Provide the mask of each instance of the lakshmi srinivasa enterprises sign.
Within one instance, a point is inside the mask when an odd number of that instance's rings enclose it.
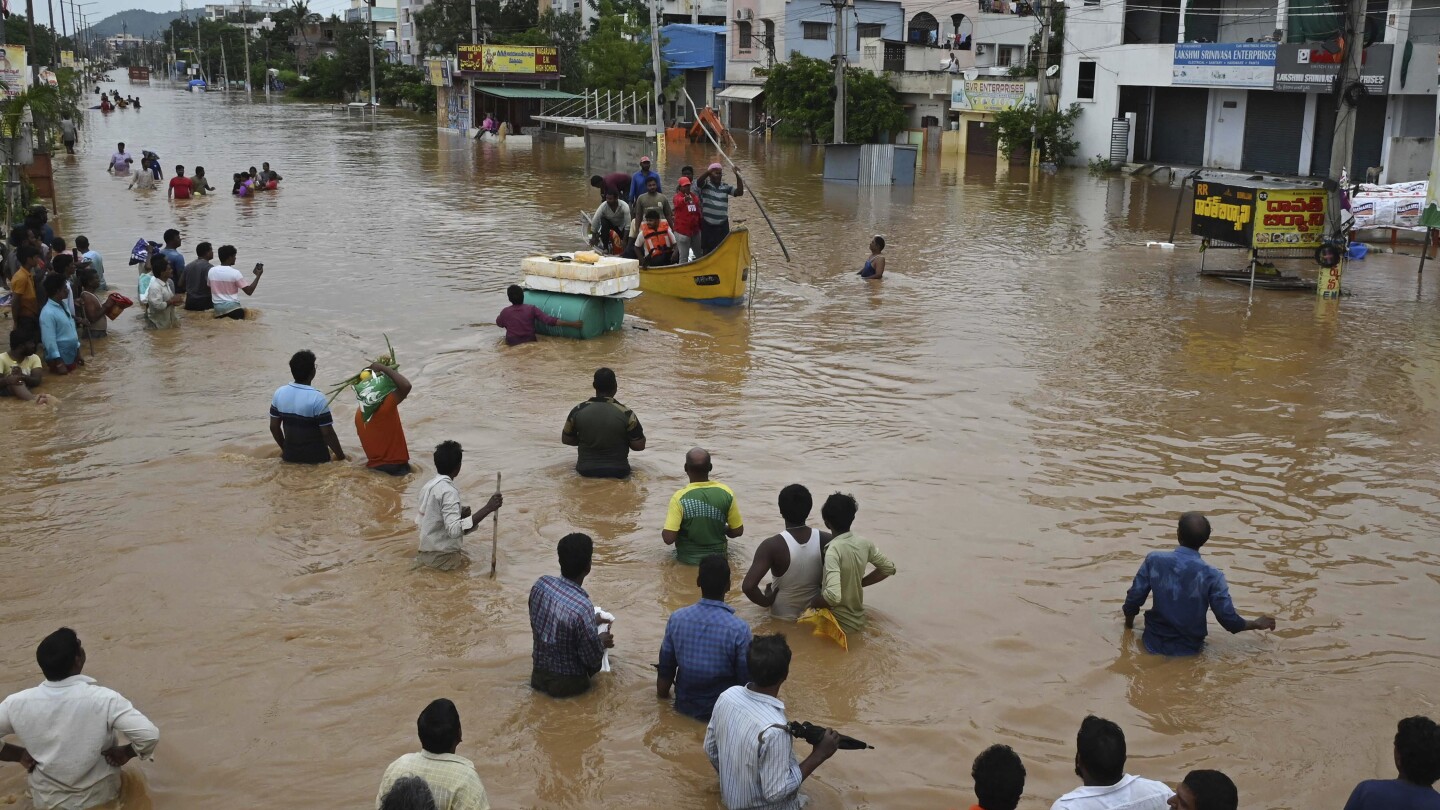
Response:
[[[951,107],[962,111],[983,112],[998,112],[1026,104],[1036,104],[1036,82],[1002,79],[952,80]]]
[[[1193,234],[1226,243],[1261,249],[1318,247],[1323,241],[1327,198],[1324,189],[1268,189],[1198,181],[1196,185],[1191,224]]]
[[[1175,45],[1172,67],[1172,84],[1181,85],[1269,89],[1274,82],[1277,48],[1276,43],[1236,43],[1232,44],[1185,43]]]
[[[558,48],[550,46],[460,45],[457,49],[457,60],[459,71],[466,73],[503,74],[544,74],[558,77]]]

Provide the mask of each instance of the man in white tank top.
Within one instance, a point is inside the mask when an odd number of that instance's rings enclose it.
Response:
[[[810,528],[806,522],[813,506],[811,493],[801,484],[792,484],[782,489],[779,498],[779,507],[786,526],[785,531],[764,540],[756,550],[752,564],[742,584],[745,595],[755,604],[768,608],[775,618],[793,621],[801,615],[820,592],[823,570],[824,548],[831,538],[831,534]],[[768,572],[773,580],[762,590],[759,585]]]

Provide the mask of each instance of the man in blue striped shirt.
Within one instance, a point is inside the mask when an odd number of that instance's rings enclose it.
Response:
[[[1204,561],[1199,550],[1209,538],[1211,529],[1206,517],[1197,511],[1181,515],[1178,526],[1179,547],[1171,551],[1158,551],[1149,553],[1134,579],[1123,606],[1126,627],[1131,628],[1140,609],[1153,591],[1154,604],[1145,614],[1144,646],[1151,653],[1170,656],[1193,655],[1201,652],[1207,635],[1207,611],[1213,611],[1220,624],[1231,633],[1260,629],[1274,630],[1276,621],[1269,615],[1247,621],[1238,615],[1231,599],[1224,574]]]
[[[725,555],[711,554],[700,561],[697,582],[703,596],[697,603],[680,609],[669,617],[659,657],[657,683],[657,696],[667,700],[674,684],[676,710],[700,720],[709,720],[716,700],[722,692],[732,686],[743,685],[749,680],[747,657],[751,639],[751,629],[724,600],[731,586],[731,571]]]
[[[801,783],[837,751],[841,738],[829,728],[804,762],[796,762],[783,704],[778,698],[778,691],[788,676],[791,652],[782,634],[756,637],[750,645],[747,662],[751,680],[748,685],[728,688],[717,701],[704,738],[704,751],[719,775],[723,803],[728,810],[797,810],[805,804],[800,792]]]
[[[333,421],[325,395],[310,385],[316,375],[316,356],[306,349],[294,354],[290,360],[293,382],[277,389],[270,408],[270,429],[272,436],[282,451],[282,459],[287,462],[309,464],[329,463],[333,451],[336,461],[345,461],[346,457],[333,428]]]

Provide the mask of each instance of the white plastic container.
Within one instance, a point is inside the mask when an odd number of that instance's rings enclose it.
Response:
[[[640,276],[636,273],[597,281],[557,278],[548,276],[527,274],[523,277],[522,286],[528,289],[588,296],[607,296],[640,288]],[[634,260],[629,260],[630,264],[639,266]]]
[[[522,259],[522,272],[527,278],[534,277],[590,282],[606,281],[626,276],[636,276],[638,285],[639,264],[637,260],[618,257],[602,256],[596,264],[552,261],[549,257],[538,256]],[[549,288],[534,287],[538,289],[551,289]],[[569,291],[554,289],[550,291]]]

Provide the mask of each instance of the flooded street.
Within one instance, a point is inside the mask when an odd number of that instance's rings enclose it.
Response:
[[[1013,745],[1030,771],[1023,808],[1042,808],[1073,786],[1074,731],[1089,711],[1125,728],[1132,772],[1174,784],[1191,768],[1220,768],[1236,779],[1246,809],[1339,807],[1357,780],[1394,775],[1390,743],[1399,717],[1436,713],[1440,600],[1440,271],[1417,280],[1414,258],[1373,254],[1345,275],[1354,297],[1318,312],[1312,295],[1256,292],[1195,276],[1200,257],[1188,235],[1175,253],[1144,248],[1169,232],[1176,192],[1156,183],[1069,171],[1032,186],[1024,172],[997,179],[993,160],[929,161],[913,190],[823,186],[821,151],[793,144],[743,144],[737,156],[792,251],[788,265],[749,198],[732,212],[750,225],[761,268],[753,311],[719,311],[647,294],[627,307],[634,327],[586,343],[555,339],[507,350],[493,321],[525,255],[577,249],[576,210],[594,208],[579,148],[479,145],[397,113],[371,125],[329,108],[177,93],[155,85],[140,112],[86,113],[77,158],[56,157],[63,236],[89,235],[113,288],[134,293],[129,246],[177,226],[188,261],[199,241],[238,246],[240,268],[266,263],[251,323],[188,316],[178,331],[148,332],[127,312],[77,378],[46,380],[58,410],[0,402],[4,447],[0,681],[6,694],[40,682],[33,647],[59,625],[76,627],[90,656],[86,672],[123,693],[161,727],[161,746],[126,808],[370,807],[385,765],[416,746],[415,717],[433,697],[453,698],[465,724],[459,753],[475,762],[495,808],[720,808],[718,783],[700,747],[704,728],[655,698],[653,670],[668,613],[698,598],[694,569],[675,564],[659,533],[688,448],[703,445],[740,501],[747,533],[731,545],[735,609],[760,632],[787,631],[796,658],[781,694],[791,718],[836,727],[876,747],[838,753],[805,784],[818,809],[968,807],[971,759],[994,741]],[[872,624],[848,651],[768,619],[738,591],[756,544],[783,528],[775,496],[795,481],[822,498],[839,489],[860,499],[858,529],[897,563],[899,575],[866,593]],[[317,469],[281,466],[265,417],[292,351],[314,349],[324,390],[382,352],[387,333],[415,390],[401,409],[417,473],[399,481],[364,470],[349,394],[335,401],[336,429],[352,461]],[[1144,553],[1173,545],[1175,517],[1189,508],[1208,512],[1215,530],[1205,554],[1226,572],[1241,615],[1274,614],[1279,630],[1230,636],[1213,623],[1207,652],[1191,661],[1142,656],[1119,608]],[[527,593],[536,576],[557,572],[554,542],[574,529],[597,538],[590,597],[616,616],[613,672],[582,698],[559,702],[531,692]],[[465,445],[460,488],[477,508],[504,471],[498,580],[488,579],[488,527],[466,539],[477,564],[457,575],[413,570],[415,499],[441,439]],[[612,366],[650,441],[628,483],[579,479],[559,431],[599,365]],[[173,204],[104,173],[106,158],[120,141],[208,173],[217,195]],[[268,160],[285,178],[281,191],[249,200],[228,195],[231,173]],[[885,282],[856,279],[871,233],[887,236]],[[669,186],[685,163],[703,166],[714,157],[696,147],[658,167]],[[0,803],[23,794],[23,772],[0,767]]]

